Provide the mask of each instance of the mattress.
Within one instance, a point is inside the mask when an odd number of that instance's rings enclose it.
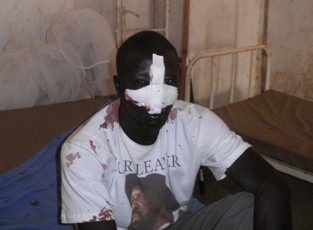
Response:
[[[247,142],[251,143],[258,152],[271,158],[303,170],[307,172],[313,172],[313,102],[272,90],[268,90],[262,94],[243,101],[224,106],[213,110],[216,114],[222,118],[231,129],[242,136]]]

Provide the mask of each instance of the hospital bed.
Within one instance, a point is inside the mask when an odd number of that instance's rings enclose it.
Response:
[[[185,100],[195,102],[201,104],[210,108],[234,131],[240,135],[248,142],[272,164],[278,170],[296,177],[313,183],[313,102],[270,89],[270,75],[271,55],[268,49],[265,45],[256,45],[253,46],[215,51],[205,51],[197,54],[192,57],[189,62],[186,73],[185,90]],[[200,75],[197,69],[202,68]],[[203,181],[201,169],[200,177]],[[203,99],[203,94],[208,95]],[[204,67],[208,69],[203,70]]]
[[[72,131],[100,108],[114,99],[115,91],[112,76],[111,66],[114,66],[114,54],[116,47],[110,27],[105,18],[89,8],[67,12],[52,22],[48,30],[45,42],[31,39],[25,37],[13,38],[8,41],[0,54],[0,152],[0,229],[72,229],[73,225],[61,225],[59,219],[60,209],[60,198],[59,151],[62,143]]]
[[[0,111],[0,125],[1,129],[0,138],[0,221],[0,229],[72,229],[73,225],[66,225],[60,224],[59,215],[60,211],[59,186],[60,181],[58,156],[61,144],[74,129],[104,105],[115,98],[108,96],[99,97],[55,104]]]

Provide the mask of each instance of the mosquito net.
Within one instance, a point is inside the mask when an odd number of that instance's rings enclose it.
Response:
[[[0,103],[1,109],[8,109],[64,102],[89,97],[82,81],[82,72],[68,64],[61,53],[53,47],[41,42],[29,40],[25,38],[14,39],[9,41],[4,48],[4,52],[0,55]]]
[[[116,47],[111,29],[107,21],[104,17],[93,10],[89,9],[80,9],[62,16],[51,25],[47,32],[47,43],[57,47],[62,53],[68,62],[75,67],[84,71],[84,79],[88,87],[88,91],[91,96],[107,95],[111,95],[115,93],[112,78],[114,65],[115,51],[115,47]]]
[[[69,12],[58,19],[50,26],[47,32],[46,42],[36,41],[21,37],[9,40],[0,54],[0,110],[10,109],[57,103],[82,99],[96,96],[107,95],[111,95],[115,93],[112,81],[113,70],[114,66],[115,46],[111,30],[105,18],[93,10],[87,9]]]

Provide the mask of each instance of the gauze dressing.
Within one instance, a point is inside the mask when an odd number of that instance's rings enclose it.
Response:
[[[178,93],[176,87],[164,84],[165,70],[164,62],[163,57],[155,54],[153,54],[152,59],[152,63],[150,67],[150,84],[142,88],[136,90],[126,89],[127,96],[131,98],[134,103],[139,106],[143,106],[147,108],[149,114],[160,114],[162,109],[169,105],[172,105],[177,99]]]

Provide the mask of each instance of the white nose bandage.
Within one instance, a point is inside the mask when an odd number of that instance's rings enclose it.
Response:
[[[149,114],[160,114],[162,109],[169,105],[174,104],[177,99],[178,93],[176,87],[164,84],[165,69],[163,57],[155,54],[153,54],[152,59],[152,63],[150,67],[150,84],[142,88],[136,90],[126,89],[126,93],[136,105],[145,107],[149,110]]]

